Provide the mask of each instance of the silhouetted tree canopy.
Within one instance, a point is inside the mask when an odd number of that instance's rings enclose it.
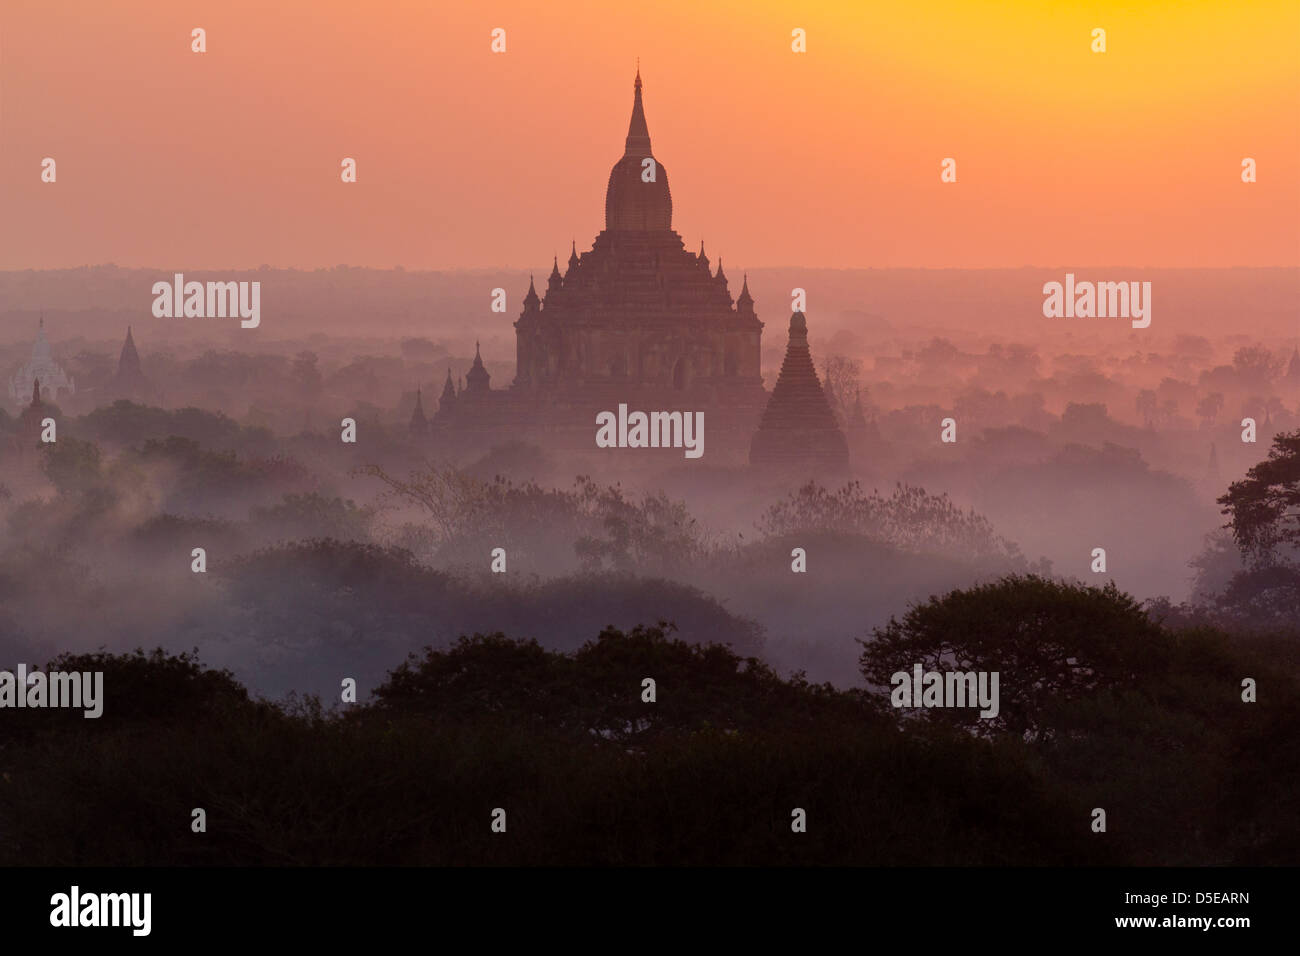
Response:
[[[817,530],[853,533],[908,551],[941,553],[964,561],[992,560],[1024,565],[1018,546],[996,533],[989,521],[972,510],[962,511],[945,495],[931,495],[921,488],[899,484],[887,499],[874,490],[868,495],[858,481],[851,481],[833,492],[812,480],[769,508],[759,523],[759,531],[772,536]]]
[[[756,657],[743,657],[718,644],[694,645],[672,637],[673,625],[661,621],[656,627],[636,626],[626,633],[610,626],[571,655],[548,651],[534,641],[513,641],[500,633],[463,637],[446,650],[427,648],[422,656],[411,655],[374,693],[382,708],[452,721],[502,719],[574,734],[579,739],[642,744],[664,734],[707,730],[735,732],[774,725],[794,726],[837,707],[863,721],[871,719],[872,703],[797,679],[788,684]],[[642,699],[644,678],[655,681],[656,700],[651,704]]]
[[[1254,565],[1263,565],[1291,559],[1300,543],[1300,431],[1276,434],[1266,459],[1251,468],[1244,479],[1232,483],[1226,493],[1218,499],[1224,514],[1230,516],[1229,526],[1239,547]]]
[[[1111,583],[1099,588],[1053,580],[1035,575],[1014,575],[931,599],[908,610],[901,620],[892,617],[886,626],[874,629],[860,656],[861,670],[869,685],[888,693],[894,672],[910,673],[917,662],[927,671],[999,671],[1000,712],[995,719],[979,718],[978,708],[922,710],[927,717],[960,722],[981,730],[998,729],[1020,734],[1039,730],[1049,706],[1104,689],[1131,685],[1141,675],[1160,673],[1172,645],[1167,635],[1150,620],[1138,602]]]

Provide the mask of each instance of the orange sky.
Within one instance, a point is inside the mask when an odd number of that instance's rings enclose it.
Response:
[[[543,267],[575,237],[584,249],[603,225],[604,184],[626,136],[635,59],[640,56],[654,153],[670,174],[676,228],[694,249],[702,237],[731,274],[756,266],[893,267],[1298,265],[1300,257],[1300,3],[1196,0],[853,3],[675,0],[646,2],[452,3],[427,0],[191,0],[5,0],[0,22],[0,269],[105,263],[175,269],[355,265],[416,268]],[[342,157],[358,159],[359,183],[339,182]],[[939,162],[957,158],[958,183],[940,184]],[[1258,160],[1258,184],[1239,181],[1243,156]],[[190,53],[190,29],[207,29],[208,53]],[[491,28],[507,29],[507,53],[489,52]],[[58,183],[39,182],[44,156],[57,159]],[[1107,29],[1107,53],[1089,51],[1092,28]],[[793,27],[807,30],[808,53],[789,50]]]

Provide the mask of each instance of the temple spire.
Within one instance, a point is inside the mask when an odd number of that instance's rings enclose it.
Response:
[[[753,300],[747,286],[747,274],[745,273],[742,285],[742,289],[736,301],[737,308],[740,313],[749,314],[753,314]]]
[[[653,156],[643,103],[639,69],[634,86],[634,102],[623,155],[612,169],[606,191],[605,216],[607,230],[611,232],[658,232],[671,230],[672,201],[665,167]]]
[[[422,405],[421,388],[417,384],[417,397],[414,409],[408,427],[409,432],[414,436],[419,437],[424,435],[428,429],[428,421]]]
[[[529,289],[524,299],[524,312],[530,312],[537,311],[540,305],[540,300],[535,289],[534,278],[530,273],[530,282]]]
[[[576,240],[572,240],[571,253],[567,265],[570,272],[579,265],[579,258],[576,252]]]
[[[476,341],[476,353],[471,368],[466,376],[467,390],[473,393],[486,393],[490,387],[490,376],[485,367],[482,360],[478,341]]]
[[[118,377],[129,375],[134,376],[140,372],[140,361],[130,325],[128,325],[128,332],[119,356]]]
[[[639,73],[639,60],[634,86],[634,101],[625,148],[625,156],[646,157],[651,155],[651,144],[642,99],[642,83]]]

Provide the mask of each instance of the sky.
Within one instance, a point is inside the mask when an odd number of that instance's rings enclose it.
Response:
[[[608,170],[622,154],[638,57],[654,154],[669,176],[677,232],[733,272],[771,266],[886,268],[1297,266],[1300,259],[1300,3],[1286,2],[967,0],[963,2],[626,2],[476,3],[318,0],[6,0],[0,12],[0,270],[105,264],[166,269],[363,266],[416,269],[534,268],[542,271],[576,239],[581,252],[601,228]],[[357,160],[357,183],[339,178],[343,157]],[[1241,182],[1242,158],[1256,160],[1258,182]],[[207,53],[190,51],[194,27],[206,30]],[[940,182],[941,161],[956,160],[956,183]],[[40,181],[45,157],[56,160],[56,183]],[[505,29],[506,52],[491,52],[493,28]],[[791,51],[794,29],[806,31],[806,53]],[[1106,30],[1106,52],[1091,51],[1096,28]]]

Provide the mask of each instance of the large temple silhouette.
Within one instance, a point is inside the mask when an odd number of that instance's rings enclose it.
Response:
[[[720,258],[715,272],[703,248],[692,254],[672,226],[672,201],[667,170],[652,151],[638,68],[634,84],[632,112],[623,153],[612,168],[606,189],[605,225],[588,251],[579,254],[574,242],[563,273],[556,258],[542,293],[531,278],[516,328],[516,375],[509,389],[492,390],[478,350],[465,387],[457,389],[449,370],[431,432],[446,439],[473,434],[477,440],[520,436],[520,431],[545,431],[557,442],[590,449],[596,412],[626,404],[637,409],[705,411],[709,457],[744,461],[768,400],[759,368],[762,328],[745,280],[734,302]],[[813,405],[826,401],[810,363],[794,383],[794,396]],[[800,414],[767,416],[769,433],[789,422],[802,423]],[[829,449],[837,464],[843,436]]]
[[[624,152],[611,171],[606,192],[605,225],[590,250],[579,255],[573,247],[563,276],[556,261],[541,297],[531,284],[517,323],[517,388],[560,395],[588,392],[593,385],[612,385],[623,395],[635,395],[640,386],[650,386],[658,396],[671,388],[693,401],[733,405],[763,402],[759,363],[762,326],[745,285],[734,304],[721,263],[714,273],[702,246],[698,255],[688,252],[680,235],[672,229],[672,202],[667,168],[654,157],[642,100],[642,82],[638,71],[634,85],[634,101]]]

